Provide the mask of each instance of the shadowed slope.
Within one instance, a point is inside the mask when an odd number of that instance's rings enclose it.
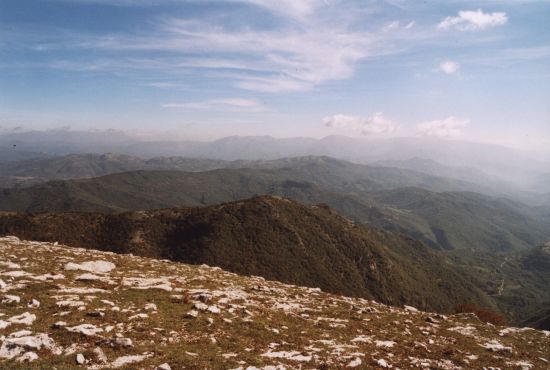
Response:
[[[249,200],[202,208],[172,209],[107,215],[95,213],[45,214],[30,215],[4,214],[0,219],[0,232],[5,235],[12,234],[28,239],[64,242],[69,245],[164,258],[190,263],[215,265],[237,273],[256,275],[285,282],[320,287],[325,290],[353,296],[373,298],[392,304],[410,304],[427,309],[451,312],[457,304],[467,301],[477,302],[487,306],[492,306],[482,292],[459,271],[452,267],[442,255],[413,240],[379,230],[360,227],[334,213],[326,207],[308,207],[289,200],[270,197],[258,197]]]

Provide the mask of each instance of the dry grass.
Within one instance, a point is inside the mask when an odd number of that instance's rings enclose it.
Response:
[[[57,246],[47,243],[32,243],[0,238],[0,278],[7,284],[2,293],[21,297],[20,303],[0,304],[1,321],[26,311],[38,317],[31,325],[13,324],[0,331],[4,337],[19,330],[30,330],[32,334],[47,333],[62,351],[57,355],[46,349],[34,351],[40,358],[30,363],[18,363],[15,358],[1,360],[0,369],[38,369],[109,368],[122,356],[147,354],[142,360],[122,368],[155,369],[159,364],[167,363],[174,369],[221,369],[274,366],[289,368],[340,368],[361,360],[357,368],[377,368],[378,361],[383,359],[394,368],[427,368],[446,369],[496,367],[504,369],[547,368],[550,357],[550,333],[533,330],[507,329],[483,323],[472,314],[461,314],[449,317],[388,306],[371,301],[328,294],[308,288],[286,285],[253,277],[243,277],[206,266],[193,266],[144,258]],[[79,263],[96,260],[109,261],[117,266],[111,272],[97,275],[104,279],[84,282],[74,280],[85,271],[63,269],[67,262]],[[53,327],[57,321],[65,321],[69,327],[87,323],[104,330],[100,334],[89,336]],[[126,285],[128,278],[161,279],[171,291],[156,288],[140,289]],[[84,302],[84,308],[59,308],[58,302],[69,299]],[[116,337],[131,338],[132,347],[112,346],[109,341]],[[99,293],[62,293],[65,288],[105,289]],[[65,275],[62,279],[46,281],[36,279],[46,273]],[[198,310],[196,317],[188,317],[188,312],[201,304],[214,308],[210,311]],[[107,355],[108,363],[102,365],[94,351],[98,346]],[[493,351],[482,346],[495,340],[502,346]],[[82,353],[87,361],[84,365],[76,365],[76,353]],[[29,308],[26,303],[32,299],[40,301],[40,308]],[[9,277],[9,271],[25,271],[27,276]],[[20,264],[20,268],[11,267],[7,262]],[[146,308],[152,302],[157,309]]]

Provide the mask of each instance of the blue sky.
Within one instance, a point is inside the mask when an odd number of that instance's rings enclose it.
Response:
[[[17,128],[44,129],[66,126],[76,129],[113,128],[143,133],[156,132],[172,138],[207,139],[230,135],[323,136],[334,134],[371,137],[422,136],[494,142],[523,147],[550,148],[550,1],[508,0],[493,1],[313,0],[0,0],[0,130],[7,131]]]

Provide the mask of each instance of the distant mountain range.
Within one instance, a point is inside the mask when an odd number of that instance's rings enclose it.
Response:
[[[106,154],[72,154],[61,156],[50,156],[33,158],[16,161],[0,161],[0,187],[27,186],[52,180],[60,180],[88,178],[123,172],[139,170],[167,170],[202,171],[222,168],[243,166],[249,161],[236,161],[232,162],[220,160],[201,159],[178,157],[159,157],[148,159],[127,155],[108,153]]]
[[[305,206],[291,200],[264,196],[248,200],[200,208],[186,208],[136,212],[111,215],[89,213],[39,214],[35,215],[9,214],[0,215],[0,235],[14,235],[31,240],[57,241],[73,246],[93,248],[197,264],[213,265],[241,274],[256,275],[285,282],[321,288],[326,291],[378,300],[396,305],[409,304],[429,310],[452,312],[460,303],[473,302],[488,307],[495,307],[487,296],[460,269],[456,269],[444,255],[430,249],[411,239],[377,229],[359,227],[325,207]]]
[[[468,182],[460,179],[438,175],[436,170],[430,171],[420,171],[413,168],[402,168],[395,166],[372,165],[368,166],[345,161],[323,156],[318,157],[312,156],[285,158],[270,160],[239,160],[229,161],[201,158],[171,157],[156,157],[148,159],[134,156],[108,153],[109,154],[74,154],[42,158],[36,158],[18,161],[0,161],[0,180],[25,185],[53,180],[61,180],[89,178],[124,172],[140,170],[173,170],[198,172],[224,168],[238,169],[243,168],[266,169],[287,169],[311,171],[310,167],[317,164],[321,166],[331,166],[327,170],[344,172],[346,179],[352,176],[364,178],[372,178],[373,182],[378,182],[378,188],[389,186],[420,186],[433,190],[475,190],[479,191],[488,190],[474,182]],[[318,170],[315,176],[323,175]],[[438,166],[442,168],[448,168],[442,165]]]
[[[546,174],[550,165],[550,153],[531,153],[495,145],[453,140],[445,140],[415,137],[373,140],[366,138],[353,138],[342,136],[329,136],[321,139],[305,138],[274,138],[269,136],[229,137],[208,142],[192,141],[152,141],[131,136],[123,132],[114,130],[98,131],[76,131],[59,129],[60,130],[18,132],[0,135],[0,151],[3,161],[28,158],[37,158],[72,154],[112,152],[143,157],[176,156],[229,160],[263,160],[312,155],[316,156],[325,155],[361,163],[370,163],[378,161],[406,161],[412,158],[421,158],[438,162],[446,166],[475,168],[482,171],[491,178],[495,177],[521,190],[540,192],[550,187]]]
[[[516,250],[528,248],[550,238],[550,212],[545,208],[534,208],[507,200],[464,191],[477,186],[462,181],[438,177],[404,169],[360,165],[327,157],[302,157],[270,161],[238,162],[197,161],[178,159],[164,159],[152,166],[177,166],[194,170],[206,167],[247,165],[251,168],[227,168],[201,172],[163,171],[134,171],[114,174],[96,178],[44,183],[25,188],[13,188],[0,191],[0,211],[45,212],[87,211],[116,212],[146,209],[209,205],[267,194],[289,197],[308,204],[326,203],[342,214],[360,222],[405,233],[438,249],[473,248],[479,250]],[[91,172],[117,168],[113,159],[107,159],[109,165],[77,167],[82,169],[91,168]],[[39,166],[41,173],[49,173],[46,166]]]

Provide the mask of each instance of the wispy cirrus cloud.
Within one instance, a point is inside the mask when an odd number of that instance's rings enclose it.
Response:
[[[439,23],[437,27],[444,30],[456,29],[460,31],[466,31],[481,30],[506,24],[508,20],[507,14],[504,12],[485,13],[481,8],[476,10],[462,10],[458,12],[458,16],[449,16],[445,18]]]
[[[327,0],[279,0],[275,1],[271,0],[202,0],[205,3],[238,3],[249,4],[265,8],[271,11],[290,16],[299,18],[307,15],[318,6],[326,4]],[[199,3],[201,0],[50,0],[64,3],[81,4],[92,4],[112,6],[127,7],[159,6],[169,4]]]
[[[224,69],[235,68],[250,72],[240,80],[234,82],[235,86],[244,89],[268,92],[306,90],[328,81],[345,79],[352,76],[358,62],[369,55],[369,36],[349,31],[345,27],[337,29],[322,27],[315,22],[307,20],[307,25],[273,30],[251,30],[247,29],[232,31],[202,22],[177,19],[169,19],[163,23],[162,32],[166,37],[152,39],[144,38],[127,43],[121,40],[121,45],[106,45],[106,47],[151,50],[160,50],[183,53],[200,52],[206,54],[207,63],[201,63],[195,59],[195,68]]]
[[[235,2],[247,3],[268,9],[273,12],[294,18],[301,19],[310,15],[319,7],[328,5],[327,0],[279,0],[275,1],[271,0],[232,0]]]
[[[241,3],[255,9],[271,13],[277,20],[277,27],[228,26],[223,22],[208,22],[201,19],[158,18],[152,30],[146,33],[100,35],[96,37],[78,38],[49,43],[41,46],[51,50],[57,47],[66,50],[80,49],[95,53],[104,53],[114,60],[110,63],[86,63],[57,61],[51,65],[58,68],[87,71],[148,69],[176,73],[191,69],[200,74],[202,70],[217,70],[225,73],[225,81],[240,89],[272,93],[294,91],[306,91],[328,82],[348,79],[354,75],[360,63],[368,57],[391,54],[398,48],[386,39],[396,39],[414,26],[414,22],[401,24],[397,21],[391,25],[386,35],[366,31],[353,25],[353,4],[344,9],[328,0],[290,0],[278,1],[256,0],[229,0],[230,3]],[[145,61],[136,55],[156,55]],[[132,0],[121,2],[130,6]],[[221,1],[209,0],[215,4]]]
[[[162,108],[173,108],[188,111],[224,111],[248,113],[256,113],[266,111],[268,108],[263,104],[254,99],[236,98],[224,98],[220,99],[213,99],[201,101],[184,102],[174,103],[166,103],[162,104]]]

